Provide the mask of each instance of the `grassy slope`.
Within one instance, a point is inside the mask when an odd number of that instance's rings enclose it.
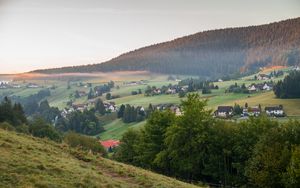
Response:
[[[92,160],[89,162],[85,162],[76,157],[74,150],[71,150],[66,146],[62,144],[57,144],[50,141],[5,131],[0,128],[0,187],[131,187],[197,187],[179,181],[138,168],[123,164],[99,157],[100,158],[90,155],[85,156]]]
[[[144,121],[136,123],[128,123],[130,124],[123,123],[121,119],[117,119],[108,124],[104,125],[105,132],[104,132],[100,134],[99,135],[101,139],[101,140],[114,139],[121,139],[122,136],[124,132],[130,128],[137,128],[141,127],[145,125],[146,121]]]

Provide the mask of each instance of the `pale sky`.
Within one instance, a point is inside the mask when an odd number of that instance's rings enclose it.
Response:
[[[300,0],[206,0],[118,0],[0,0],[0,73],[14,73],[28,71],[39,68],[59,67],[73,65],[100,63],[128,51],[148,45],[166,41],[201,31],[221,28],[254,25],[263,24],[290,18],[300,17]]]

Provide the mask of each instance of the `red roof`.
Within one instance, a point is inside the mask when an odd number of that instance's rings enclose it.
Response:
[[[120,141],[118,140],[107,140],[105,141],[100,141],[101,145],[106,148],[113,148],[119,145],[120,143]]]

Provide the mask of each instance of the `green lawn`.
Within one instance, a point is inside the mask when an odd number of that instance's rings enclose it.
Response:
[[[118,105],[124,104],[128,104],[136,106],[139,106],[148,107],[151,102],[152,105],[169,103],[179,104],[181,99],[179,98],[177,94],[171,95],[165,95],[149,96],[147,97],[143,95],[145,94],[141,94],[139,95],[132,95],[116,99],[112,100],[113,101]]]

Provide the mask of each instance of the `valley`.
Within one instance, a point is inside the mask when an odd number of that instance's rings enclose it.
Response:
[[[15,80],[10,83],[15,86],[20,86],[20,88],[4,88],[0,89],[0,97],[8,96],[13,98],[16,97],[21,99],[37,93],[41,90],[50,89],[50,96],[43,97],[40,101],[47,100],[52,107],[57,107],[60,111],[81,105],[85,108],[92,108],[94,103],[91,103],[99,98],[106,103],[114,104],[118,109],[123,104],[128,104],[136,107],[140,106],[147,109],[150,103],[154,106],[168,104],[178,105],[185,97],[180,98],[177,92],[173,94],[161,94],[150,96],[145,96],[145,91],[148,86],[159,88],[170,85],[177,85],[180,80],[191,78],[197,79],[197,76],[175,75],[170,80],[170,75],[157,74],[146,72],[116,72],[112,73],[106,73],[80,74],[55,75],[31,76],[33,77],[19,75],[10,77],[1,78],[6,79]],[[226,91],[230,86],[235,84],[240,85],[245,84],[247,88],[252,84],[259,84],[271,80],[276,82],[286,76],[293,68],[280,67],[279,69],[271,68],[258,73],[226,81],[218,80],[212,83],[218,87],[218,89],[212,89],[210,94],[202,94],[201,90],[194,92],[198,93],[203,100],[208,100],[208,104],[207,108],[214,111],[220,106],[233,106],[237,104],[244,106],[246,102],[250,107],[261,105],[262,110],[268,106],[275,106],[282,105],[287,116],[278,119],[281,121],[287,121],[291,118],[296,119],[300,119],[300,102],[296,99],[277,99],[272,91],[258,91],[247,93],[227,93]],[[115,115],[117,112],[108,113],[103,116],[98,116],[99,120],[104,128],[103,132],[95,136],[99,136],[101,140],[116,139],[120,139],[122,135],[127,129],[132,128],[136,129],[145,125],[145,120],[138,122],[125,123]],[[111,80],[114,82],[114,87],[110,91],[92,99],[88,99],[88,94],[90,90],[99,85],[103,85]],[[254,80],[253,78],[260,74],[268,74],[273,71],[282,71],[284,75],[268,80]],[[119,97],[113,99],[106,99],[106,93]],[[82,96],[75,97],[76,90],[81,92]],[[240,120],[240,116],[234,116],[231,120]],[[133,91],[140,91],[142,93],[132,94]],[[30,84],[37,87],[30,87]]]

